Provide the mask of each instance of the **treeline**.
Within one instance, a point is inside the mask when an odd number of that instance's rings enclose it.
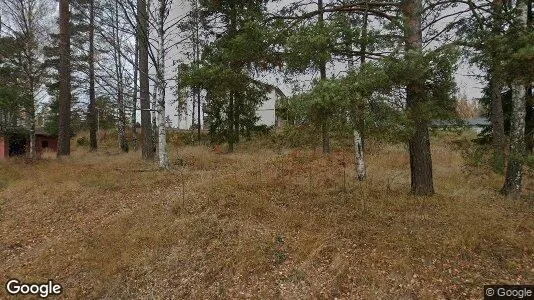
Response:
[[[365,137],[379,134],[395,141],[407,143],[410,158],[411,190],[416,195],[432,195],[434,191],[429,128],[432,120],[453,120],[457,118],[454,75],[461,58],[480,69],[487,85],[485,103],[492,123],[491,134],[494,162],[506,169],[502,193],[517,199],[521,193],[523,167],[527,150],[531,152],[534,131],[532,89],[534,74],[534,37],[531,0],[451,0],[351,1],[347,0],[281,1],[194,0],[175,3],[169,0],[94,0],[60,1],[59,34],[54,35],[48,13],[43,13],[46,0],[1,0],[9,9],[2,11],[3,43],[11,46],[2,47],[1,75],[9,78],[0,90],[2,122],[13,122],[18,112],[34,131],[39,92],[44,84],[58,105],[48,108],[52,120],[56,114],[60,143],[59,156],[69,155],[74,113],[79,106],[88,114],[85,120],[90,130],[91,150],[97,150],[97,117],[102,110],[111,111],[119,134],[119,146],[125,152],[141,143],[142,155],[147,160],[157,159],[160,168],[169,168],[166,140],[166,104],[177,100],[181,117],[193,106],[192,127],[200,131],[202,120],[209,131],[212,142],[227,142],[230,153],[242,137],[249,136],[257,120],[256,109],[276,87],[265,82],[264,78],[279,78],[295,88],[294,95],[277,102],[277,114],[292,123],[313,126],[320,135],[324,153],[331,153],[331,134],[336,131],[352,132],[354,140],[358,179],[365,179]],[[184,59],[169,67],[169,54],[179,46]],[[172,95],[167,94],[167,87],[174,80],[178,85]],[[139,139],[136,130],[137,111],[141,116],[141,129]],[[176,6],[186,6],[187,15],[176,15]],[[127,140],[127,129],[131,130],[132,141]],[[507,92],[509,101],[502,101]]]

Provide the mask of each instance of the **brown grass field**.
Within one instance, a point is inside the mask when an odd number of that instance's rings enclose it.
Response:
[[[483,284],[534,284],[534,179],[530,170],[526,173],[524,201],[509,201],[498,194],[503,178],[486,168],[469,166],[451,137],[433,139],[434,178],[437,194],[433,197],[414,197],[409,194],[409,167],[405,146],[369,142],[368,179],[362,183],[354,180],[354,159],[350,148],[327,156],[309,149],[296,150],[262,149],[253,143],[241,145],[235,154],[219,154],[204,146],[172,147],[173,171],[157,171],[154,165],[142,162],[139,152],[120,154],[111,145],[94,154],[75,146],[71,157],[63,160],[45,159],[30,164],[19,158],[0,163],[0,299],[8,298],[4,286],[9,278],[17,278],[25,282],[45,282],[50,278],[64,287],[61,299],[226,299],[233,298],[278,299],[481,299]],[[179,167],[178,158],[185,162],[185,167]]]

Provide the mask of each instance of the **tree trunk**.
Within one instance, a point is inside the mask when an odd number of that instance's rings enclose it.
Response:
[[[95,100],[95,79],[94,56],[95,49],[94,46],[94,0],[90,0],[89,15],[89,52],[88,56],[89,72],[89,97],[88,116],[90,143],[90,151],[96,151],[98,146],[97,137],[96,105]]]
[[[525,153],[525,102],[526,98],[525,87],[520,84],[514,83],[512,86],[512,109],[510,135],[510,152],[506,172],[504,185],[501,192],[510,198],[517,199],[520,197],[522,188],[522,182],[523,164]]]
[[[328,154],[332,153],[331,152],[330,140],[329,131],[328,120],[328,116],[323,115],[321,119],[322,119],[321,129],[322,145],[322,149],[323,153]],[[324,8],[322,0],[318,0],[317,4],[318,6],[318,11],[320,11],[318,15],[318,20],[319,24],[324,24],[324,19],[323,10]],[[321,62],[320,66],[319,64],[320,78],[322,80],[326,80],[327,76],[326,75],[326,62]],[[325,112],[322,113],[325,114],[327,113]]]
[[[117,102],[119,110],[118,131],[120,149],[124,152],[128,152],[129,151],[129,147],[126,135],[126,118],[124,100],[124,95],[122,83],[118,83],[121,85],[120,89],[118,93]]]
[[[202,122],[201,113],[201,98],[200,89],[197,89],[197,114],[198,118],[197,135],[197,140],[200,141],[201,139],[201,120]]]
[[[138,39],[139,34],[136,28],[136,36],[134,54],[133,82],[134,82],[132,100],[131,122],[132,144],[133,150],[136,151],[138,150],[138,141],[136,123],[137,125],[137,104],[138,86],[139,52],[139,37]]]
[[[359,181],[363,181],[365,178],[366,173],[365,169],[365,165],[363,153],[363,148],[361,136],[357,130],[354,130],[354,141],[356,156],[357,167],[356,169],[357,177]]]
[[[509,198],[514,199],[519,199],[521,195],[522,187],[523,166],[525,157],[525,137],[526,95],[526,85],[524,85],[522,79],[515,79],[512,83],[511,87],[512,93],[512,106],[510,130],[510,152],[505,177],[504,185],[501,192]],[[516,7],[519,12],[516,22],[525,28],[528,21],[527,0],[519,0]]]
[[[531,155],[534,154],[534,87],[532,84],[529,89],[530,93],[527,95],[526,108],[526,122],[525,126],[526,144],[526,148],[527,154]]]
[[[503,82],[501,72],[501,62],[499,58],[499,53],[494,53],[492,50],[493,55],[491,65],[489,70],[491,94],[491,112],[492,134],[492,141],[494,161],[493,166],[496,171],[501,171],[504,166],[505,156],[506,138],[504,128],[504,118],[501,91],[502,93]],[[502,16],[501,16],[503,1],[501,0],[493,0],[492,7],[493,15],[492,34],[497,35],[501,33]]]
[[[60,0],[59,5],[60,44],[59,49],[60,55],[59,82],[59,125],[58,148],[57,157],[70,155],[70,144],[71,134],[70,125],[71,109],[70,58],[70,29],[69,23],[70,17],[69,4],[69,0]]]
[[[228,147],[228,152],[232,153],[234,150],[234,141],[235,143],[234,136],[234,119],[235,115],[234,108],[234,95],[232,91],[230,94],[230,98],[228,112],[228,136],[229,136],[228,140],[228,144],[229,148]]]
[[[364,156],[364,143],[365,121],[365,112],[366,100],[368,95],[362,95],[362,103],[358,106],[357,111],[357,119],[356,130],[354,131],[355,147],[357,163],[357,177],[359,181],[363,181],[365,178],[366,172]],[[366,52],[367,44],[366,40],[367,38],[368,16],[367,9],[363,16],[363,22],[361,35],[360,40],[361,46],[360,65],[361,69],[365,63],[366,59]]]
[[[233,119],[234,127],[234,132],[233,130],[234,136],[234,140],[235,144],[240,142],[241,128],[240,116],[241,116],[240,112],[242,111],[242,104],[241,106],[242,100],[242,94],[240,93],[236,93],[234,97],[234,121]]]
[[[158,26],[159,46],[158,50],[157,79],[158,92],[157,93],[157,102],[158,142],[159,167],[162,169],[169,169],[169,160],[167,151],[166,138],[165,94],[166,85],[165,78],[165,45],[164,41],[165,35],[165,31],[164,27],[166,12],[166,0],[159,0],[159,22]]]
[[[32,97],[32,103],[30,103],[30,107],[28,116],[29,120],[29,143],[29,158],[33,160],[37,157],[36,148],[36,140],[35,131],[36,127],[35,120],[35,106],[34,93],[32,89],[31,95],[32,93],[31,99]]]
[[[412,82],[406,86],[406,104],[408,112],[413,117],[414,130],[409,142],[410,169],[411,171],[411,192],[417,195],[432,195],[434,192],[432,172],[432,164],[428,124],[428,119],[420,109],[424,101],[422,96],[423,86],[423,82]],[[421,0],[403,0],[402,5],[402,10],[405,20],[405,49],[407,53],[411,52],[422,53],[422,48],[421,15],[422,9],[422,5]]]
[[[503,83],[496,69],[489,70],[491,78],[490,80],[491,94],[491,112],[492,134],[492,143],[494,159],[494,169],[502,171],[505,159],[506,138],[504,128],[504,118],[502,102],[502,95],[501,95]]]
[[[118,0],[115,0],[115,18],[114,35],[115,41],[114,54],[116,70],[117,82],[117,95],[118,117],[118,125],[117,127],[118,131],[119,145],[120,149],[124,152],[129,152],[128,144],[126,136],[126,118],[124,98],[124,92],[123,71],[122,58],[120,37],[119,32],[119,15]]]
[[[29,134],[29,158],[33,160],[37,157],[36,148],[36,141],[35,130],[36,126],[35,115],[35,91],[34,74],[28,74],[29,83],[30,101],[28,109]],[[29,58],[28,69],[32,73],[34,70],[33,58],[27,57]]]
[[[152,121],[153,141],[153,145],[155,153],[157,151],[158,141],[158,124],[157,120],[158,108],[158,103],[157,99],[158,95],[158,84],[160,83],[155,82],[153,86],[153,91],[151,103],[151,115]],[[156,53],[156,64],[158,64],[159,59]],[[156,82],[158,79],[156,74],[156,76]],[[158,45],[158,50],[155,51],[159,51],[159,46]],[[157,153],[154,154],[157,155]]]
[[[198,6],[198,0],[194,0],[195,18],[195,34],[194,41],[195,59],[197,68],[200,67],[200,50],[199,29],[200,19],[199,15]],[[197,87],[196,91],[197,101],[197,112],[198,120],[197,135],[197,139],[200,143],[201,137],[201,124],[202,120],[201,113],[201,89]]]
[[[154,150],[152,126],[150,107],[150,101],[148,65],[148,18],[146,0],[137,0],[137,11],[139,50],[139,79],[140,83],[139,90],[139,95],[141,110],[142,142],[143,140],[142,151],[142,155],[145,160],[154,160],[155,151]]]
[[[196,123],[195,119],[196,107],[196,99],[195,95],[196,91],[194,87],[193,89],[192,105],[192,112],[191,127],[194,130]]]

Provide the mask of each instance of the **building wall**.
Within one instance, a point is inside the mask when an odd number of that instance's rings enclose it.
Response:
[[[37,136],[36,139],[36,151],[38,155],[42,154],[44,150],[45,151],[57,152],[57,137],[56,137]],[[43,146],[43,142],[46,144],[48,144],[46,150]]]
[[[260,106],[256,112],[256,116],[260,118],[259,119],[256,125],[261,125],[274,126],[276,122],[276,113],[275,108],[278,97],[274,91],[272,91],[267,94],[267,98],[265,102]]]
[[[2,136],[0,136],[0,159],[3,159],[8,157],[9,155],[9,150],[8,141]]]

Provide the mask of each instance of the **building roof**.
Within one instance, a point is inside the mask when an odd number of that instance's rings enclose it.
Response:
[[[36,128],[35,133],[35,135],[50,137],[57,137],[57,134],[53,134],[48,132],[43,128]]]
[[[36,128],[35,130],[35,134],[36,136],[53,137],[57,137],[57,134],[53,134],[48,132],[43,128]],[[4,136],[6,135],[10,136],[11,134],[20,135],[24,135],[28,134],[28,130],[26,129],[21,129],[20,131],[16,131],[9,133],[4,133],[0,132],[0,136]]]

